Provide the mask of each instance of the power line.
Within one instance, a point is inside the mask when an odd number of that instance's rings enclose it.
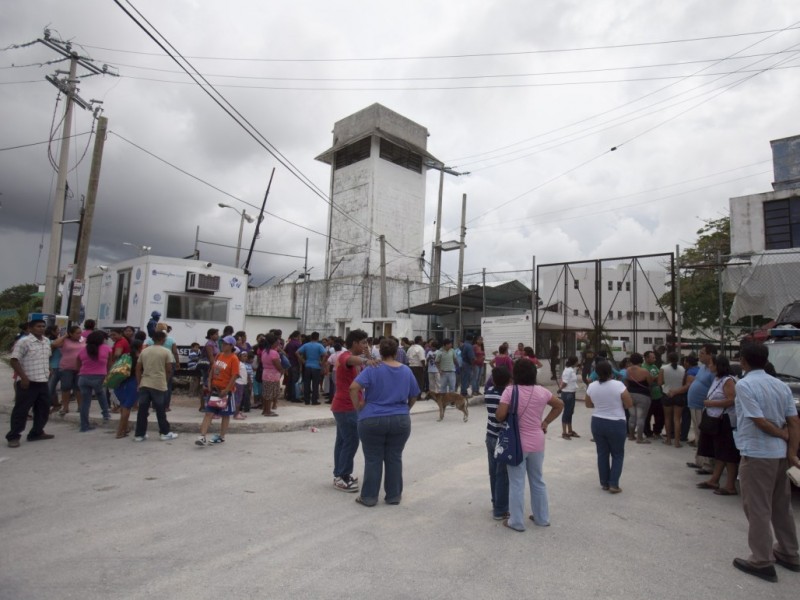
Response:
[[[304,259],[306,256],[294,255],[273,252],[260,250],[253,250],[253,252],[291,258]],[[209,245],[222,247],[235,249],[237,247],[231,245],[216,243],[202,240],[198,240],[198,243]]]
[[[204,73],[204,77],[262,81],[317,82],[364,82],[427,81],[456,81],[460,80],[517,78],[580,74],[660,68],[707,63],[716,63],[725,59],[713,58],[677,62],[582,69],[517,73],[425,76],[405,77],[296,77],[274,76],[238,75],[219,73]],[[122,63],[116,63],[116,65],[140,70],[172,74],[183,74],[183,71]],[[758,54],[736,57],[742,59],[759,57],[774,56],[784,51]],[[13,67],[0,67],[0,69],[8,69]]]
[[[130,145],[170,167],[204,185],[226,196],[260,212],[260,207],[234,195],[195,175],[161,157],[114,131],[109,131],[109,134],[114,135]],[[350,244],[349,242],[330,236],[326,234],[277,215],[265,209],[264,213],[274,218],[286,223],[318,235],[346,244]],[[352,246],[358,250],[359,246]]]
[[[42,141],[14,146],[0,148],[0,152],[5,151],[25,148],[40,145],[49,144],[53,141],[58,141],[66,138],[64,137],[59,137]],[[91,131],[71,135],[70,138],[74,138],[84,136],[92,133]]]
[[[121,0],[113,0],[123,12],[177,64],[181,67],[200,88],[241,128],[306,187],[343,216],[372,235],[379,235],[335,205],[322,190],[284,155],[222,94],[200,73],[138,9],[133,4],[130,0],[124,0],[131,8],[152,30],[152,33],[129,11],[122,5]],[[169,51],[166,46],[170,48],[174,54]]]
[[[368,62],[383,61],[422,60],[432,60],[533,55],[542,54],[565,53],[629,48],[686,43],[724,39],[781,32],[800,28],[793,25],[787,28],[688,38],[643,42],[633,42],[617,44],[579,47],[502,52],[437,55],[404,56],[365,57],[349,58],[345,57],[327,58],[263,58],[241,57],[226,57],[195,55],[185,56],[186,59],[250,62],[289,63]],[[165,56],[159,53],[116,49],[107,47],[84,45],[85,47],[100,50],[148,56]]]

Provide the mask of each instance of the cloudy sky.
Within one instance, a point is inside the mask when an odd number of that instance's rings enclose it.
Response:
[[[629,0],[566,1],[464,0],[458,3],[299,0],[291,3],[135,0],[132,5],[225,96],[230,103],[313,184],[327,191],[330,167],[312,159],[331,145],[332,123],[376,101],[429,128],[429,152],[469,175],[445,178],[444,240],[457,238],[462,194],[468,194],[466,273],[528,269],[534,254],[540,263],[668,251],[692,244],[703,220],[727,214],[728,198],[772,189],[770,140],[800,133],[800,12],[796,0],[776,0],[768,4],[739,0],[710,0],[663,3]],[[132,244],[152,246],[154,255],[183,256],[191,254],[198,225],[201,240],[235,246],[240,217],[219,202],[256,212],[273,166],[276,170],[258,251],[299,256],[309,237],[311,266],[323,273],[327,205],[214,104],[112,0],[29,0],[4,4],[0,32],[0,288],[44,279],[55,185],[47,148],[57,158],[58,142],[6,149],[59,137],[63,105],[46,76],[68,64],[40,64],[60,57],[40,44],[15,48],[42,36],[45,27],[96,63],[114,65],[120,77],[98,76],[81,80],[80,97],[101,100],[109,123],[89,266],[135,256]],[[75,218],[89,177],[91,116],[76,109],[71,146],[67,219]],[[302,259],[258,253],[251,267],[255,285],[302,268]],[[433,236],[438,173],[428,174],[426,250]],[[232,264],[235,250],[201,243],[204,260]],[[71,262],[77,226],[66,225],[62,264]],[[455,279],[458,253],[446,253],[443,270]]]

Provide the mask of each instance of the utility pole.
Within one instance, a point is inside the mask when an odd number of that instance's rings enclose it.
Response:
[[[385,319],[388,315],[387,300],[386,277],[385,243],[385,235],[381,234],[378,239],[380,244],[380,295],[381,317]]]
[[[452,168],[441,165],[429,165],[429,168],[439,169],[440,174],[435,239],[432,256],[431,281],[431,288],[429,297],[429,301],[439,300],[441,273],[441,259],[442,255],[441,238],[442,204],[443,205],[443,179],[445,172],[455,176],[468,175],[470,172],[457,172]]]
[[[303,310],[302,324],[301,331],[306,334],[307,320],[307,310],[308,288],[308,238],[306,238],[305,251],[305,255],[303,271],[304,287],[304,294],[302,306]]]
[[[82,215],[76,253],[76,261],[74,275],[70,289],[69,322],[75,325],[79,320],[82,293],[85,286],[85,274],[94,213],[100,176],[104,144],[106,138],[108,118],[99,116],[94,146],[85,207]],[[79,289],[75,289],[76,283]]]
[[[463,275],[465,247],[466,225],[466,217],[467,195],[463,193],[462,198],[462,207],[459,250],[458,288],[459,300],[458,326],[459,330],[459,339],[463,341],[462,305]],[[441,253],[441,245],[439,249]]]
[[[70,58],[70,69],[65,85],[66,89],[65,93],[66,103],[59,160],[57,182],[53,209],[47,268],[45,282],[45,291],[43,301],[43,313],[55,313],[57,288],[60,264],[60,254],[63,229],[62,221],[64,217],[65,204],[66,180],[68,168],[70,136],[71,138],[73,104],[72,99],[75,90],[77,67],[77,55],[73,54]]]
[[[43,313],[55,313],[59,270],[60,266],[60,252],[63,233],[62,225],[65,202],[66,181],[68,166],[73,104],[77,104],[82,108],[91,110],[93,101],[87,102],[78,95],[78,81],[77,70],[78,64],[88,71],[87,76],[103,74],[117,75],[108,71],[108,64],[98,68],[89,58],[80,56],[77,52],[73,51],[71,42],[64,42],[51,38],[49,30],[45,30],[44,37],[36,40],[40,43],[70,60],[70,68],[66,79],[59,79],[55,76],[46,76],[46,80],[59,89],[66,97],[66,102],[58,169],[58,176],[53,209],[47,268],[45,279],[45,292],[43,302]],[[65,73],[56,70],[56,75]]]

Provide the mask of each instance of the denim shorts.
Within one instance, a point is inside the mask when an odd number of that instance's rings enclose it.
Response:
[[[60,369],[60,380],[62,392],[73,391],[78,391],[78,373],[76,370]]]

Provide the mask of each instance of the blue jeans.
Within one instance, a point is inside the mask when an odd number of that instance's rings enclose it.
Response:
[[[334,450],[334,468],[333,473],[334,477],[341,477],[345,475],[351,475],[353,471],[353,461],[359,445],[358,420],[358,414],[355,410],[347,412],[333,412],[336,423],[336,438]]]
[[[567,392],[561,391],[561,398],[564,404],[564,409],[562,413],[562,424],[571,425],[575,407],[575,402],[576,396],[575,392]]]
[[[465,364],[461,366],[461,396],[467,396],[469,387],[472,383],[473,375],[473,366]],[[473,391],[474,393],[474,386]]]
[[[497,437],[495,436],[486,435],[486,444],[488,459],[489,476],[493,511],[493,517],[500,517],[507,513],[509,508],[509,481],[507,469],[505,464],[496,460],[494,455]]]
[[[624,449],[627,436],[626,420],[609,420],[596,417],[592,417],[591,424],[591,430],[596,444],[598,471],[601,486],[619,487],[619,482],[622,471],[624,459]]]
[[[473,365],[472,368],[473,373],[472,378],[472,388],[473,394],[477,394],[480,392],[480,388],[484,381],[483,375],[485,371],[483,365]]]
[[[160,434],[164,435],[170,433],[170,425],[166,416],[166,398],[167,392],[146,387],[140,387],[138,395],[138,409],[135,433],[135,437],[143,437],[147,433],[149,410],[151,402],[156,413],[158,424]]]
[[[438,391],[442,393],[449,392],[456,392],[456,375],[454,371],[440,372],[439,387]]]
[[[402,467],[402,452],[411,432],[411,422],[409,414],[387,416],[366,418],[358,422],[358,431],[365,460],[364,475],[361,487],[361,497],[365,505],[371,506],[377,504],[382,476],[384,480],[385,502],[392,504],[400,503],[403,488]],[[385,477],[383,471],[385,465]]]
[[[48,391],[50,395],[51,401],[53,406],[57,406],[61,404],[56,394],[56,389],[58,384],[60,380],[60,369],[56,367],[57,368],[51,368],[51,372],[48,383]]]
[[[546,486],[543,480],[542,471],[544,456],[544,452],[524,452],[523,460],[518,466],[507,466],[509,482],[509,507],[510,517],[507,522],[510,527],[519,531],[525,531],[524,507],[525,493],[525,478],[527,474],[531,498],[531,511],[538,526],[549,526],[549,507]]]
[[[110,418],[108,401],[106,391],[103,387],[104,375],[81,375],[78,379],[78,384],[81,396],[80,415],[80,431],[88,431],[90,428],[89,415],[91,404],[93,390],[99,402],[104,421]]]

